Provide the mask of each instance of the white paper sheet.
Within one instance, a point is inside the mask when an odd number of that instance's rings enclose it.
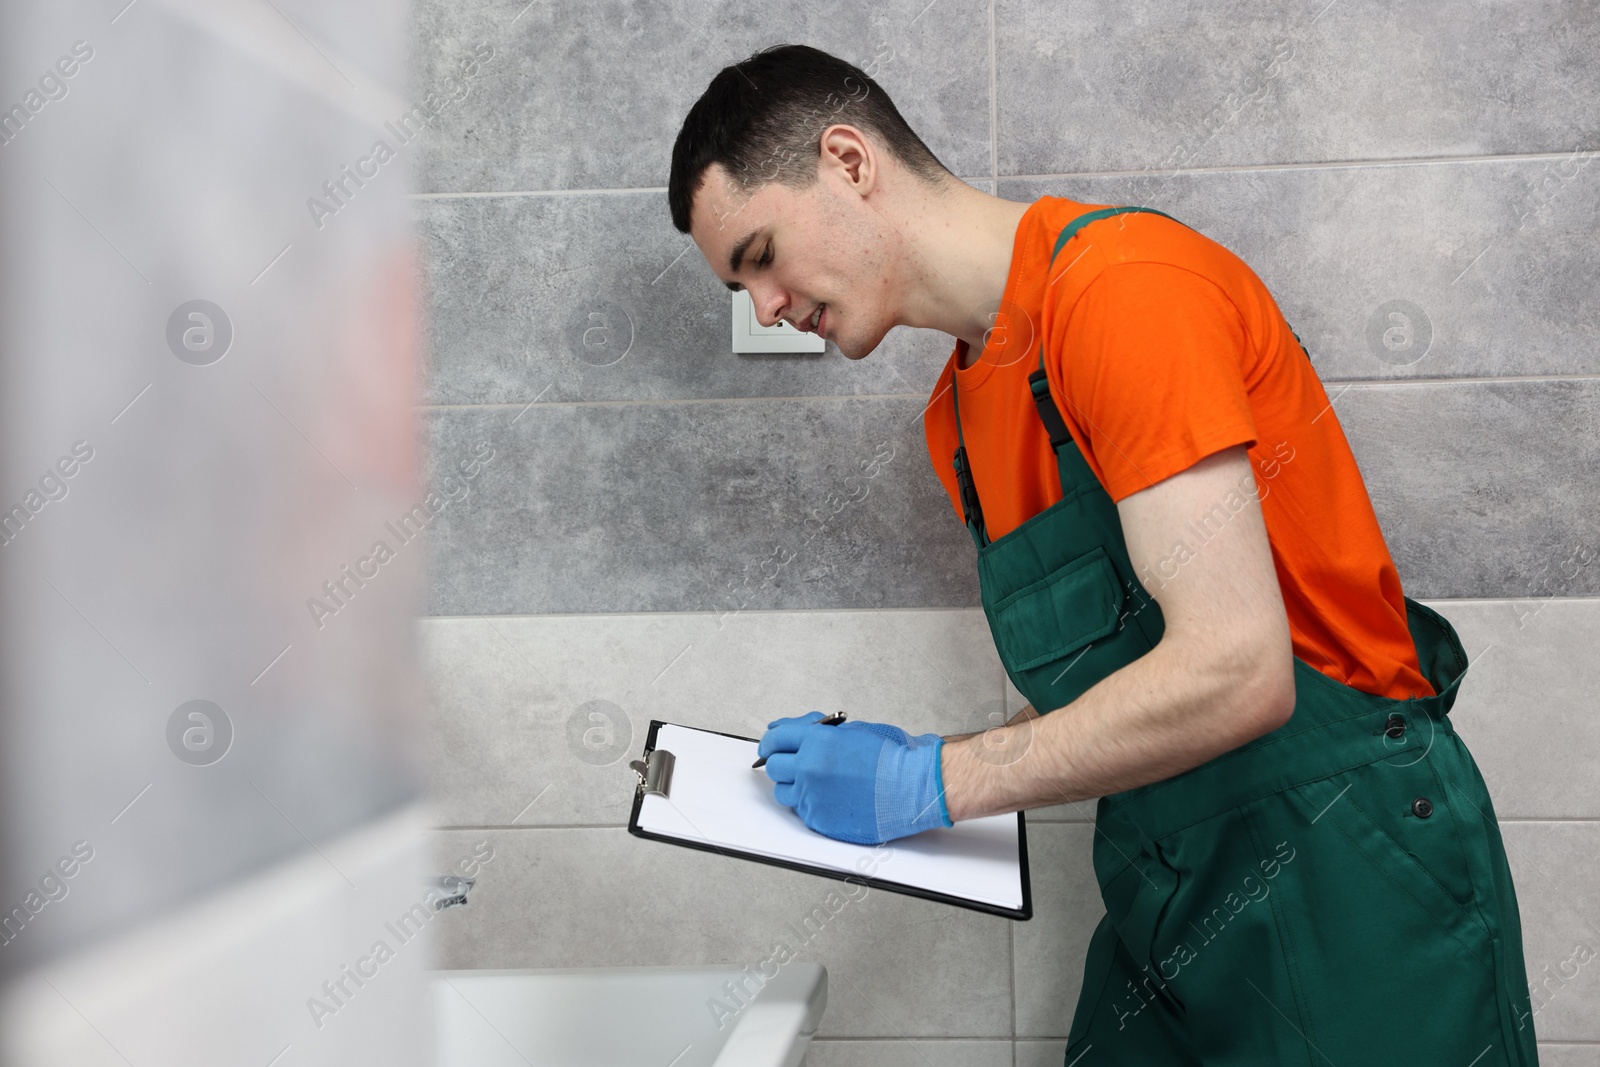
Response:
[[[763,769],[752,769],[758,742],[664,722],[657,731],[656,747],[671,751],[676,759],[667,797],[647,793],[641,807],[637,825],[649,832],[883,880],[997,906],[1020,909],[1023,902],[1018,815],[1011,813],[964,821],[872,847],[831,839],[807,828],[794,811],[773,798],[774,784]]]

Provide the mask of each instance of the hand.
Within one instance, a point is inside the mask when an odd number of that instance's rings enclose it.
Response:
[[[758,755],[766,757],[765,771],[775,783],[773,798],[794,809],[808,828],[833,838],[859,844],[875,844],[938,827],[952,826],[944,799],[940,764],[943,739],[934,733],[912,737],[893,725],[854,721],[836,725],[815,725],[823,714],[814,710],[805,716],[775,719],[759,742]]]

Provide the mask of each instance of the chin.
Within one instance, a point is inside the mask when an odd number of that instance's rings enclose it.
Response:
[[[871,354],[881,343],[885,335],[881,334],[867,346],[858,350],[847,349],[846,344],[852,344],[854,339],[846,338],[836,338],[830,340],[846,357],[852,360],[860,360]]]

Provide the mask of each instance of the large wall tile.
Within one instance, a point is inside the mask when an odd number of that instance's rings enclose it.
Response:
[[[989,5],[979,0],[947,0],[925,18],[926,0],[895,0],[868,6],[680,1],[646,6],[611,0],[576,5],[529,4],[524,0],[472,0],[464,5],[429,0],[417,10],[418,92],[450,90],[445,78],[459,73],[459,60],[483,42],[495,53],[428,138],[418,186],[429,191],[628,188],[666,186],[673,144],[684,116],[718,70],[772,44],[806,43],[847,60],[874,76],[935,155],[955,174],[988,175],[991,167],[989,108]]]
[[[981,730],[1002,720],[996,681],[1008,690],[1007,718],[1025,703],[1002,674],[982,612],[969,610],[925,612],[742,612],[725,617],[685,615],[434,618],[421,621],[423,664],[436,692],[431,744],[435,805],[443,825],[535,826],[626,822],[633,780],[625,759],[638,754],[651,717],[759,737],[769,719],[819,708],[944,734]],[[1600,684],[1587,651],[1600,627],[1600,600],[1431,601],[1457,628],[1471,663],[1451,717],[1480,765],[1501,818],[1596,818],[1600,729],[1588,700]],[[1029,823],[1093,821],[1095,800],[1030,809]]]
[[[998,182],[1001,197],[1026,203],[1046,194],[1087,202],[1155,207],[1232,250],[1262,278],[1324,380],[1600,373],[1600,260],[1595,255],[1595,234],[1600,228],[1600,166],[1594,152],[1550,159],[1073,178]]]
[[[1010,920],[881,890],[851,888],[855,901],[838,895],[842,881],[633,837],[620,828],[440,831],[435,845],[442,863],[470,853],[478,841],[488,840],[495,855],[481,870],[467,906],[439,913],[437,965],[444,968],[530,968],[733,963],[757,968],[784,944],[800,959],[821,962],[829,971],[828,1004],[818,1037],[1011,1037]]]
[[[830,341],[824,353],[732,353],[731,344],[732,297],[690,238],[672,228],[664,192],[643,190],[616,194],[423,199],[414,204],[424,244],[428,293],[432,400],[441,404],[627,400],[873,394],[930,394],[955,340],[934,329],[893,328],[867,360],[848,360]],[[841,315],[850,316],[849,304],[836,301]]]
[[[1589,74],[1600,60],[1592,10],[1576,0],[1480,6],[1437,0],[1396,6],[1375,0],[1289,5],[1261,0],[1237,0],[1225,6],[1163,4],[1157,0],[1062,7],[1033,0],[1000,0],[996,6],[997,161],[1000,175],[1511,153],[1593,147],[1600,135],[1600,84]]]
[[[1008,1041],[937,1039],[920,1040],[908,1037],[870,1041],[813,1040],[801,1067],[1013,1067],[1012,1043]]]
[[[1600,399],[1600,381],[1562,381],[1355,385],[1329,395],[1359,465],[1406,593],[1415,599],[1525,596],[1581,550],[1600,561],[1600,544],[1594,539],[1594,502],[1600,498],[1600,435],[1595,435],[1593,414]],[[1600,565],[1582,568],[1560,591],[1567,596],[1600,594]]]
[[[1044,195],[1158,207],[1233,250],[1263,278],[1324,380],[1595,373],[1600,367],[1600,281],[1591,235],[1600,227],[1600,187],[1591,156],[1540,160],[1188,174],[1151,179],[1107,177],[1000,182],[1003,197],[1025,203]],[[728,351],[729,295],[688,238],[672,229],[659,191],[613,195],[431,199],[416,202],[428,254],[433,398],[438,403],[524,403],[539,396],[554,400],[667,399],[701,397],[928,393],[954,342],[936,330],[897,328],[863,361],[846,360],[831,343],[824,354],[734,354]]]
[[[929,463],[921,417],[923,399],[879,398],[805,401],[619,405],[540,404],[527,408],[434,410],[433,449],[447,468],[487,440],[497,452],[464,501],[448,505],[433,521],[431,553],[433,588],[428,614],[525,614],[763,609],[970,606],[978,603],[973,545]]]
[[[1538,1051],[1541,1067],[1600,1067],[1600,1045],[1592,1044],[1552,1044],[1540,1043]]]
[[[1016,991],[1016,1032],[1019,1037],[1067,1035],[1082,983],[1084,961],[1090,937],[1105,910],[1092,866],[1093,826],[1029,822],[1030,885],[1034,900],[1034,917],[1013,929],[1014,976]]]
[[[1600,642],[1600,600],[1586,598],[1565,600],[1532,596],[1525,600],[1441,602],[1429,604],[1452,621],[1470,661],[1451,718],[1485,777],[1497,815],[1503,819],[1600,819],[1600,722],[1593,699],[1600,690],[1600,662],[1592,653]],[[1558,573],[1552,568],[1546,597],[1561,585]]]
[[[1596,856],[1600,856],[1600,821],[1571,821],[1502,823],[1501,830],[1518,897],[1528,980],[1539,992],[1531,998],[1532,1022],[1540,1040],[1600,1042],[1600,894]]]
[[[919,398],[628,405],[541,404],[526,408],[436,409],[432,414],[433,448],[448,468],[488,440],[498,452],[472,494],[434,519],[432,614],[540,614],[588,611],[714,611],[781,608],[973,606],[978,603],[972,546],[928,464]],[[1364,477],[1407,593],[1415,598],[1519,596],[1586,542],[1592,502],[1600,492],[1599,442],[1589,428],[1600,387],[1590,380],[1497,383],[1352,385],[1329,393]],[[1600,593],[1600,567],[1581,569],[1563,595]],[[862,466],[892,453],[870,479]]]
[[[1052,1040],[1019,1040],[1015,1042],[1014,1067],[1063,1067],[1066,1041],[1064,1035]]]
[[[627,824],[638,777],[626,764],[641,753],[651,718],[759,738],[772,718],[843,709],[853,719],[894,723],[914,734],[931,731],[946,735],[983,728],[999,708],[1001,671],[981,610],[947,611],[745,612],[729,615],[612,615],[425,619],[420,624],[423,662],[436,694],[430,741],[435,805],[443,825]]]

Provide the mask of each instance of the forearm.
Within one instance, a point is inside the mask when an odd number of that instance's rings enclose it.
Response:
[[[1071,703],[1050,713],[946,742],[940,756],[947,811],[954,821],[1107,795],[1175,776],[1270,730],[1287,715],[1280,677],[1235,658],[1199,653],[1165,640],[1149,653],[1106,677]]]
[[[1006,722],[1006,726],[1014,725],[1038,717],[1038,712],[1029,704],[1022,709]],[[969,738],[980,737],[996,727],[992,727],[979,731],[944,736],[943,740],[947,743],[965,740]]]

